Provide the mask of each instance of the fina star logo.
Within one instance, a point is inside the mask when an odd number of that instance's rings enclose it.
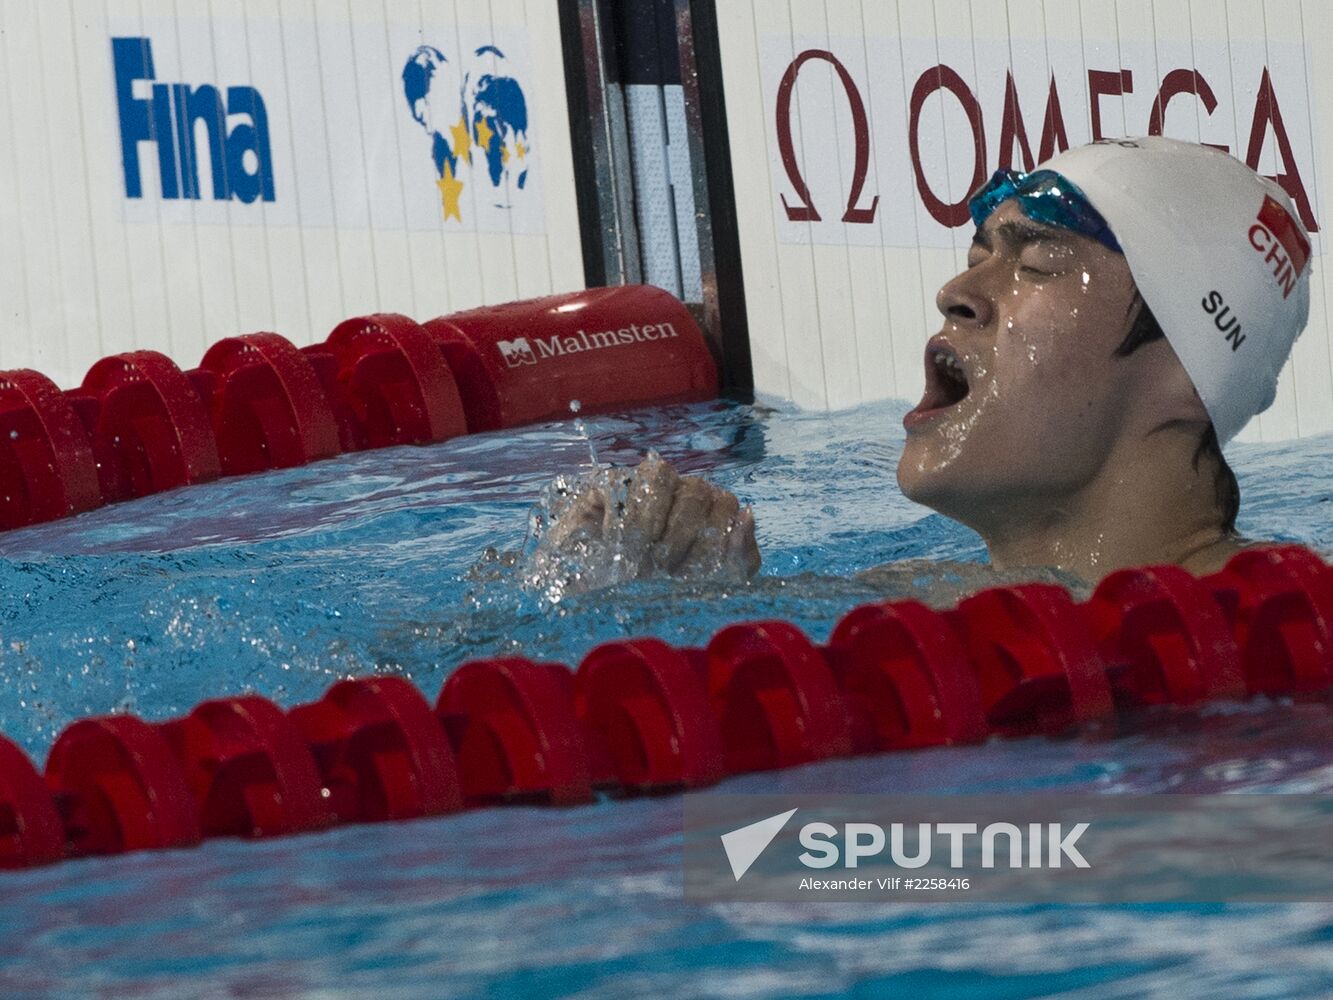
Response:
[[[451,74],[449,61],[438,48],[422,44],[408,59],[402,71],[404,93],[411,116],[430,137],[432,157],[445,220],[464,221],[460,198],[468,182],[487,183],[495,206],[508,209],[513,193],[524,189],[528,176],[531,147],[527,106],[523,88],[513,76],[505,74],[505,55],[494,45],[481,46],[472,54],[471,63],[455,88],[442,81]]]
[[[798,810],[794,808],[786,812],[775,815],[721,835],[721,839],[736,882],[740,880]]]

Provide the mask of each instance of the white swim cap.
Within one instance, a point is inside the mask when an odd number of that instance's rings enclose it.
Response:
[[[1310,239],[1285,191],[1232,156],[1206,146],[1160,137],[1109,140],[1072,149],[1041,165],[1074,183],[1104,218],[1120,244],[1139,291],[1192,380],[1223,444],[1274,401],[1278,376],[1309,316]]]

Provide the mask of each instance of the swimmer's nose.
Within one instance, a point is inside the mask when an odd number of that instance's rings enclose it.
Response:
[[[961,326],[970,326],[983,327],[990,321],[991,309],[990,300],[967,287],[969,272],[965,271],[944,285],[938,292],[936,303],[939,310],[944,316]]]

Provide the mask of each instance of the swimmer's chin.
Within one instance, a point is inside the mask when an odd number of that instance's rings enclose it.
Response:
[[[896,472],[896,476],[899,489],[908,500],[929,507],[949,516],[954,514],[943,508],[956,506],[949,501],[957,491],[949,488],[945,475],[941,471],[925,469],[910,459],[907,448],[901,456]]]
[[[900,491],[906,499],[929,509],[937,514],[955,521],[972,530],[984,534],[983,527],[991,521],[996,507],[1003,507],[1009,498],[989,494],[979,490],[975,481],[960,483],[954,469],[922,469],[905,461],[900,461],[897,471],[897,480]]]

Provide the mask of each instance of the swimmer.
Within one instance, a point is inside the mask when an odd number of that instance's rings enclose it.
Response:
[[[1309,240],[1286,193],[1233,157],[1201,145],[1156,137],[1096,143],[1062,153],[1028,174],[1000,171],[969,200],[976,229],[966,268],[937,293],[943,328],[925,345],[925,395],[903,421],[907,433],[896,475],[904,495],[980,533],[996,571],[1052,568],[1091,584],[1119,568],[1173,562],[1197,574],[1215,571],[1247,543],[1235,530],[1240,491],[1221,449],[1255,415],[1273,403],[1279,371],[1309,316]],[[728,492],[652,458],[631,473],[624,499],[613,502],[606,489],[588,488],[556,518],[543,544],[556,549],[574,537],[596,541],[616,522],[628,522],[643,544],[640,571],[755,573],[761,564],[752,515]]]

